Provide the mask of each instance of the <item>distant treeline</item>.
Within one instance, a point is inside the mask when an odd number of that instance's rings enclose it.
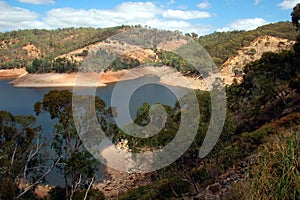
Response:
[[[58,58],[56,59],[35,59],[31,62],[27,64],[26,69],[29,73],[48,73],[52,72],[59,73],[66,73],[77,72],[81,63],[73,60],[70,60],[66,58]]]
[[[76,71],[79,64],[72,61],[64,61],[58,60],[56,66],[53,65],[53,61],[49,62],[49,58],[54,58],[58,56],[69,52],[106,39],[113,35],[125,30],[132,28],[142,28],[138,25],[136,26],[121,26],[103,29],[99,28],[69,28],[53,30],[38,30],[40,29],[12,31],[5,33],[0,33],[0,68],[4,69],[27,67],[30,73],[42,73],[53,70],[57,72],[61,72]],[[295,27],[289,22],[281,22],[262,26],[252,31],[241,31],[217,32],[199,37],[196,33],[186,34],[199,42],[210,55],[218,67],[230,57],[236,54],[239,49],[250,44],[250,42],[260,36],[269,35],[291,40],[296,40],[296,34]],[[161,64],[167,65],[175,68],[185,74],[194,74],[193,68],[183,60],[175,56],[171,53],[161,51],[156,52]],[[116,70],[127,68],[131,68],[138,64],[138,60],[126,58],[119,58],[112,64],[111,69]],[[27,45],[32,45],[38,49],[35,53],[38,54],[39,59],[33,63],[35,59],[33,56],[29,56],[27,50],[23,48]],[[36,69],[38,65],[42,69]],[[29,65],[34,64],[34,66]]]

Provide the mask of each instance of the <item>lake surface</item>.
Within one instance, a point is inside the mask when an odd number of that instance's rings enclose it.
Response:
[[[54,89],[67,89],[71,91],[74,88],[37,88],[15,87],[9,84],[10,80],[0,80],[0,110],[5,110],[10,112],[15,115],[35,115],[33,108],[35,102],[42,100],[44,94]],[[179,96],[183,96],[187,90],[184,88],[167,86],[170,88],[156,84],[147,84],[138,88],[133,94],[130,99],[129,105],[124,104],[124,106],[129,106],[130,114],[133,119],[137,110],[146,101],[152,105],[158,103],[174,106],[177,99],[173,92],[169,88],[176,92]],[[50,119],[50,115],[46,112],[42,112],[37,118],[37,124],[42,126],[42,135],[47,138],[48,141],[52,141],[53,127],[56,121]],[[105,87],[97,88],[96,95],[104,100],[107,106],[115,106],[111,104],[111,98],[116,84],[110,84]],[[122,82],[125,86],[123,90],[117,90],[120,94],[117,96],[126,96],[127,91],[126,87],[131,87],[139,84],[143,81],[158,81],[158,77],[149,76]],[[56,172],[52,172],[47,178],[48,183],[51,185],[62,185],[63,177]],[[130,119],[124,119],[123,124],[129,123]],[[116,101],[125,102],[125,99],[120,98]]]

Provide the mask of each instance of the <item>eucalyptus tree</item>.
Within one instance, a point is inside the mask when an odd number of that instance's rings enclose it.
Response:
[[[41,137],[41,127],[35,124],[36,120],[34,116],[16,116],[6,111],[0,111],[0,199],[18,199],[33,193],[36,186],[41,183],[59,161],[60,157],[54,160],[52,164],[48,166],[45,165],[45,157],[42,150],[44,146]]]
[[[84,146],[83,143],[78,134],[74,123],[72,109],[72,93],[67,90],[53,90],[44,95],[42,102],[38,102],[34,105],[36,114],[38,114],[43,110],[49,112],[51,119],[57,119],[54,129],[53,141],[51,146],[57,157],[62,157],[57,167],[64,176],[66,194],[66,198],[72,199],[76,191],[86,188],[91,188],[91,186],[95,180],[95,175],[100,166],[99,163]],[[103,126],[106,125],[105,120],[109,109],[107,109],[104,101],[96,96],[95,104],[99,121]],[[103,130],[109,130],[106,126]]]

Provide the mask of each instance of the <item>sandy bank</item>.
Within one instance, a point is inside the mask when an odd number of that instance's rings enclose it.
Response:
[[[23,68],[18,69],[14,68],[16,69],[9,69],[3,70],[5,69],[0,69],[0,79],[10,79],[19,78],[27,74],[28,74],[26,70]]]
[[[116,146],[112,145],[108,146],[104,150],[100,152],[99,156],[106,161],[106,165],[104,169],[104,174],[105,176],[103,181],[99,183],[94,185],[94,187],[100,190],[110,199],[115,199],[120,194],[128,191],[135,188],[146,185],[150,183],[150,174],[144,173],[134,173],[129,170],[135,166],[134,161],[130,161],[132,156],[133,155],[129,152],[128,141],[122,140]]]
[[[16,87],[72,87],[79,84],[77,81],[77,73],[45,73],[43,74],[28,74],[16,79],[10,83]],[[93,77],[97,77],[97,79],[101,77],[101,80],[98,81],[97,86],[99,87],[106,86],[106,84],[115,82],[119,81],[120,77],[126,72],[123,71],[118,71],[118,72],[96,73],[91,72],[85,73],[84,74],[84,84],[81,86],[93,86],[95,83],[88,80],[95,78]]]
[[[105,86],[110,83],[114,83],[120,81],[130,80],[148,75],[155,75],[160,77],[160,82],[167,85],[184,87],[194,89],[208,90],[203,80],[198,79],[189,77],[185,77],[181,75],[181,73],[175,71],[171,68],[166,66],[162,67],[145,66],[145,67],[136,68],[127,70],[121,70],[116,72],[110,71],[103,73],[91,73],[93,72],[80,73],[81,77],[82,77],[79,82],[76,78],[78,73],[61,73],[29,74],[24,75],[11,82],[14,86],[19,87],[72,87],[76,85],[79,86],[95,86],[95,82],[90,80],[98,80],[97,86],[101,87]]]

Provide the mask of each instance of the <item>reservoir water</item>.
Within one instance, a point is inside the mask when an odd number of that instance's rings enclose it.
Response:
[[[33,108],[35,102],[42,100],[44,94],[54,89],[67,89],[71,91],[74,88],[37,88],[15,87],[9,84],[10,80],[0,80],[0,110],[5,110],[10,112],[15,115],[35,115]],[[147,102],[151,104],[158,103],[174,106],[177,99],[173,92],[169,88],[171,89],[181,96],[185,94],[186,90],[184,88],[167,86],[170,88],[156,84],[146,84],[136,90],[131,97],[129,105],[123,105],[125,106],[129,106],[130,113],[133,119],[138,108],[145,102]],[[53,133],[53,127],[56,122],[55,120],[51,120],[49,114],[46,112],[42,112],[37,118],[37,125],[42,125],[42,134],[50,143]],[[112,93],[115,87],[115,84],[110,84],[106,86],[98,88],[95,94],[106,102],[107,106],[111,106],[111,101]],[[53,185],[62,185],[63,177],[54,171],[47,177],[48,184]],[[126,81],[123,83],[128,86],[135,85],[139,81],[147,79],[156,79],[152,76],[147,76],[142,78]],[[125,94],[128,91],[124,90],[120,92]],[[118,99],[118,101],[124,101],[124,99]]]

